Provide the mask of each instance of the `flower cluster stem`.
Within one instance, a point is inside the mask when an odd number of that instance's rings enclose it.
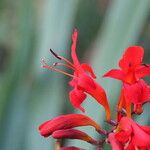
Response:
[[[58,138],[55,142],[55,150],[60,150],[60,146],[61,148],[60,144],[60,140]]]

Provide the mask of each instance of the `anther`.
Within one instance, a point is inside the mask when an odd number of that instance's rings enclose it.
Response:
[[[51,65],[53,66],[57,66],[58,63],[56,62]]]
[[[61,56],[60,58],[59,55],[57,55],[51,48],[50,51],[57,59],[61,60]]]

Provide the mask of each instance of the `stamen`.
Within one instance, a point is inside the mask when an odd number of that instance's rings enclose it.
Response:
[[[106,121],[107,123],[113,126],[117,126],[118,124],[116,121],[112,120],[108,121]]]
[[[54,65],[52,66],[64,66],[71,69],[75,70],[76,69],[68,64],[66,64],[57,62],[52,64]]]
[[[58,56],[60,55],[57,55],[51,48],[50,51],[56,58],[61,60],[62,59]]]
[[[75,66],[69,61],[65,58],[56,54],[51,48],[50,51],[57,59],[65,61],[67,63],[73,67]]]
[[[75,78],[77,77],[73,75],[65,72],[63,71],[53,67],[49,65],[42,59],[43,66],[41,67],[45,68],[56,71],[57,72],[58,72],[71,77],[74,78]]]

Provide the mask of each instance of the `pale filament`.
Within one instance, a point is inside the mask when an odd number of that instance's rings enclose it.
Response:
[[[51,48],[50,51],[56,58],[64,61],[74,68],[74,65],[69,61],[65,58],[56,54]]]
[[[65,72],[63,71],[53,67],[49,65],[42,59],[43,66],[41,67],[45,68],[56,71],[57,72],[58,72],[71,77],[74,78],[75,78],[77,77],[73,75]]]
[[[57,62],[52,64],[54,65],[52,66],[64,66],[71,69],[75,70],[75,68],[68,64],[66,64]]]

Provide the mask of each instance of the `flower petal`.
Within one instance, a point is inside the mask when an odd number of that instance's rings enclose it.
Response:
[[[132,47],[128,47],[125,52],[122,58],[119,62],[119,64],[120,68],[121,68],[126,72],[130,69],[134,69],[139,66],[140,66],[141,63],[143,58],[144,53],[144,49],[142,47],[138,46],[130,46]]]
[[[126,137],[125,134],[126,134],[131,138],[130,140],[130,144],[131,142],[134,146],[135,147],[145,147],[150,146],[150,137],[149,130],[150,128],[146,126],[145,129],[146,130],[148,130],[148,132],[146,132],[142,129],[145,127],[139,125],[130,118],[126,117],[123,117],[120,121],[118,126],[117,128],[119,129],[117,133],[116,132],[116,138],[121,141],[124,142],[124,137]],[[119,136],[117,136],[118,133]],[[122,135],[122,136],[121,138],[121,133]],[[124,131],[124,134],[122,134],[123,133]]]
[[[123,145],[122,147],[121,143],[118,142],[115,137],[115,133],[110,133],[108,136],[108,140],[110,143],[113,149],[114,150],[123,150]]]
[[[78,88],[84,91],[88,92],[92,90],[95,90],[96,88],[94,80],[89,76],[85,74],[81,74],[79,77],[77,87],[78,85]]]
[[[136,76],[139,78],[146,77],[144,76],[149,76],[150,74],[150,65],[145,65],[147,66],[142,66],[137,69],[136,72]]]
[[[72,42],[71,51],[71,55],[73,62],[73,64],[76,66],[74,67],[79,67],[80,65],[78,58],[76,54],[76,46],[77,42],[78,34],[77,30],[75,29],[72,35]]]
[[[83,75],[79,78],[78,83],[78,88],[89,94],[101,105],[105,108],[106,114],[106,119],[108,122],[111,118],[111,114],[109,105],[106,94],[103,88],[96,82],[91,78],[90,77],[86,75]]]
[[[45,137],[48,137],[49,136],[54,132],[58,130],[67,129],[80,126],[92,126],[98,131],[102,130],[101,129],[101,127],[93,120],[87,116],[80,114],[69,114],[67,115],[62,115],[45,122],[41,125],[39,127],[40,134]]]
[[[67,129],[63,130],[58,130],[54,132],[53,131],[52,137],[58,139],[66,138],[73,139],[79,139],[87,142],[91,144],[97,144],[95,145],[99,144],[98,141],[95,140],[87,134],[86,133],[79,130],[73,129]]]
[[[91,66],[87,65],[89,64],[84,63],[82,65],[81,63],[81,68],[82,66],[83,70],[90,73],[91,77],[96,78],[96,74],[95,76],[93,69],[92,70]]]
[[[126,98],[127,96],[128,98],[132,103],[137,104],[142,104],[148,101],[149,101],[150,97],[150,89],[146,82],[144,80],[140,80],[134,84],[130,85],[128,84],[124,84],[125,94]]]
[[[113,69],[103,75],[103,77],[109,77],[117,79],[123,81],[125,80],[125,75],[123,71],[121,70],[115,69]]]
[[[82,102],[86,99],[86,94],[82,92],[84,91],[82,91],[77,89],[73,89],[70,93],[69,91],[69,98],[71,102],[72,105],[76,108],[82,111],[83,112],[85,112],[84,108],[81,106]]]

